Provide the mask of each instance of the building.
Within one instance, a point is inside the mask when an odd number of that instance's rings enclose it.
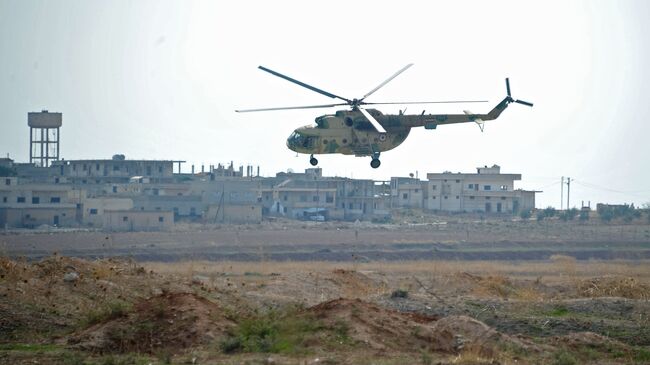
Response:
[[[173,182],[173,165],[179,161],[165,160],[125,160],[123,155],[116,155],[111,159],[81,160],[61,160],[52,162],[52,168],[58,175],[67,177],[72,184],[78,184],[128,183],[132,177],[137,176],[150,179],[153,182]]]
[[[399,208],[422,209],[424,203],[423,182],[417,178],[409,177],[392,177],[390,182],[391,194],[391,208],[395,209]]]
[[[118,210],[105,211],[103,217],[103,229],[110,231],[157,231],[170,229],[174,225],[173,213],[170,211],[156,211]]]
[[[15,227],[33,228],[41,225],[62,226],[74,226],[78,221],[79,195],[68,185],[29,183],[20,184],[18,177],[2,177],[0,187],[0,227],[10,226]]]
[[[261,189],[261,199],[263,207],[263,214],[271,216],[282,216],[296,219],[353,220],[358,219],[362,220],[383,219],[391,215],[386,204],[389,194],[386,183],[369,180],[359,180],[337,177],[323,177],[321,168],[309,168],[303,173],[278,173],[275,178],[264,181],[264,185]]]
[[[460,212],[503,213],[515,214],[521,211],[535,209],[535,191],[527,191],[519,189],[515,189],[514,182],[521,179],[521,174],[501,174],[498,164],[491,167],[477,167],[477,173],[454,173],[448,172],[427,174],[427,180],[424,185],[426,190],[426,196],[423,200],[425,209],[433,211]]]

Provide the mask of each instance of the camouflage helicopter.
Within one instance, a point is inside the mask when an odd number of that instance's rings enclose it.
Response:
[[[237,110],[235,112],[250,112],[301,109],[327,108],[347,105],[351,110],[339,110],[332,114],[319,116],[315,120],[315,125],[309,125],[296,129],[287,140],[287,148],[298,153],[310,154],[310,164],[316,166],[319,162],[313,155],[339,153],[339,154],[371,157],[371,168],[378,168],[381,163],[379,159],[380,153],[398,147],[409,135],[411,128],[420,127],[427,129],[436,129],[438,125],[473,122],[483,131],[484,121],[495,119],[513,102],[532,107],[532,103],[515,99],[511,95],[509,81],[506,77],[507,96],[487,114],[475,114],[465,110],[463,114],[426,114],[423,110],[422,114],[406,115],[402,111],[397,115],[386,115],[375,109],[364,109],[365,105],[459,103],[474,103],[487,101],[436,101],[414,102],[368,102],[364,100],[414,64],[408,64],[359,99],[348,99],[323,90],[297,80],[262,66],[259,69],[328,97],[345,101],[341,103],[318,105]]]

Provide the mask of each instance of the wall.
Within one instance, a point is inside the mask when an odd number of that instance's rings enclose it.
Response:
[[[147,212],[149,211],[110,211],[106,210],[103,216],[103,229],[111,231],[149,231],[168,230],[174,225],[174,217],[172,211]]]

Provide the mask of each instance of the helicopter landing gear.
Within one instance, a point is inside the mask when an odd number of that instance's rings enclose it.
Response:
[[[371,167],[376,169],[377,168],[381,165],[381,163],[379,159],[379,154],[378,152],[374,152],[372,158],[370,165]]]
[[[318,160],[312,155],[310,157],[310,163],[312,166],[316,166],[318,164]]]

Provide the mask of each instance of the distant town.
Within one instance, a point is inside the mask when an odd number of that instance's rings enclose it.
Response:
[[[62,123],[62,113],[41,112],[27,114],[30,133],[30,162],[18,162],[8,158],[0,158],[0,228],[37,228],[43,226],[97,228],[107,230],[164,230],[179,222],[226,223],[240,224],[261,222],[264,218],[279,217],[303,220],[388,221],[397,210],[412,209],[434,212],[461,212],[497,215],[515,215],[535,209],[535,192],[515,188],[515,182],[523,177],[519,174],[502,173],[499,165],[478,167],[475,172],[429,172],[424,180],[414,176],[392,177],[387,181],[324,176],[321,168],[309,168],[302,172],[279,172],[273,177],[262,177],[255,166],[216,165],[197,169],[192,165],[190,173],[181,173],[181,160],[133,160],[119,154],[103,159],[71,160],[60,157],[59,134]]]

